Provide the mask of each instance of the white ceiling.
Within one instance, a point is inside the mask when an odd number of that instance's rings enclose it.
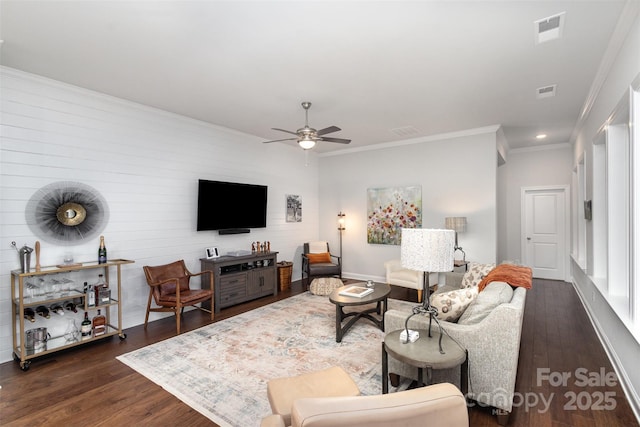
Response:
[[[335,124],[344,130],[327,136],[353,139],[349,148],[502,124],[510,148],[568,142],[591,91],[610,39],[626,3],[622,0],[580,1],[322,1],[255,1],[1,1],[0,6],[0,64],[269,139],[287,138],[287,134],[271,130],[273,126],[294,131],[305,123],[301,101],[312,101],[308,124],[318,129]],[[534,41],[534,21],[566,11],[563,38],[537,45]],[[557,97],[536,100],[536,88],[557,84]],[[322,142],[314,150],[321,152],[346,148],[341,144]],[[400,137],[391,129],[413,127],[418,133]],[[536,142],[535,135],[542,131],[549,136],[544,142]]]

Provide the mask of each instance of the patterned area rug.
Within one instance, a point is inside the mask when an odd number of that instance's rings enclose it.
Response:
[[[266,384],[269,379],[290,376],[338,365],[350,374],[364,395],[381,394],[381,343],[384,333],[367,320],[359,320],[347,333],[340,344],[335,342],[335,307],[326,297],[316,296],[307,292],[201,328],[120,356],[119,360],[157,384],[193,408],[221,426],[259,426],[261,418],[271,413],[266,392]],[[389,308],[414,307],[414,303],[389,299]]]

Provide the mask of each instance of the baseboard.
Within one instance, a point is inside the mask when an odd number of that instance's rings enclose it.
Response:
[[[604,333],[597,319],[594,315],[590,307],[587,303],[585,297],[580,289],[574,281],[571,282],[575,290],[599,339],[606,353],[619,380],[624,393],[638,422],[640,423],[640,397],[631,383],[625,371],[622,366],[618,357],[607,337]]]

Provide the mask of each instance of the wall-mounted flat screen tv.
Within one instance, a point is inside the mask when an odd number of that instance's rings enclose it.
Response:
[[[197,215],[197,231],[212,230],[218,230],[220,234],[248,233],[250,228],[266,228],[267,204],[267,186],[219,181],[199,180]]]

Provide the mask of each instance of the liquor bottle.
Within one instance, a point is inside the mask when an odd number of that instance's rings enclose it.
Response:
[[[64,310],[61,304],[54,304],[50,306],[50,311],[53,313],[63,316],[64,314]]]
[[[35,313],[33,309],[31,308],[25,308],[24,311],[24,317],[31,322],[35,322]]]
[[[100,294],[102,290],[105,286],[104,275],[99,273],[98,280],[94,286],[93,284],[94,295],[95,301],[95,305],[99,305],[103,303],[100,298]]]
[[[98,310],[98,314],[92,319],[93,333],[94,337],[100,336],[106,333],[106,318],[105,316],[101,314],[101,310],[99,308]]]
[[[36,308],[36,313],[43,317],[48,319],[50,318],[50,314],[48,309],[44,306],[41,305]]]
[[[107,262],[107,250],[104,241],[104,236],[100,236],[100,244],[98,252],[98,262],[99,264],[103,264]]]
[[[72,301],[65,301],[64,304],[65,309],[66,309],[75,313],[77,313],[77,311],[76,304]]]
[[[92,307],[95,306],[96,302],[95,298],[95,294],[94,290],[92,286],[89,286],[87,282],[84,282],[84,288],[87,300],[86,303],[88,307]]]
[[[89,319],[88,314],[89,313],[85,311],[84,318],[81,324],[81,336],[84,337],[89,337],[91,336],[92,328],[92,323]]]

